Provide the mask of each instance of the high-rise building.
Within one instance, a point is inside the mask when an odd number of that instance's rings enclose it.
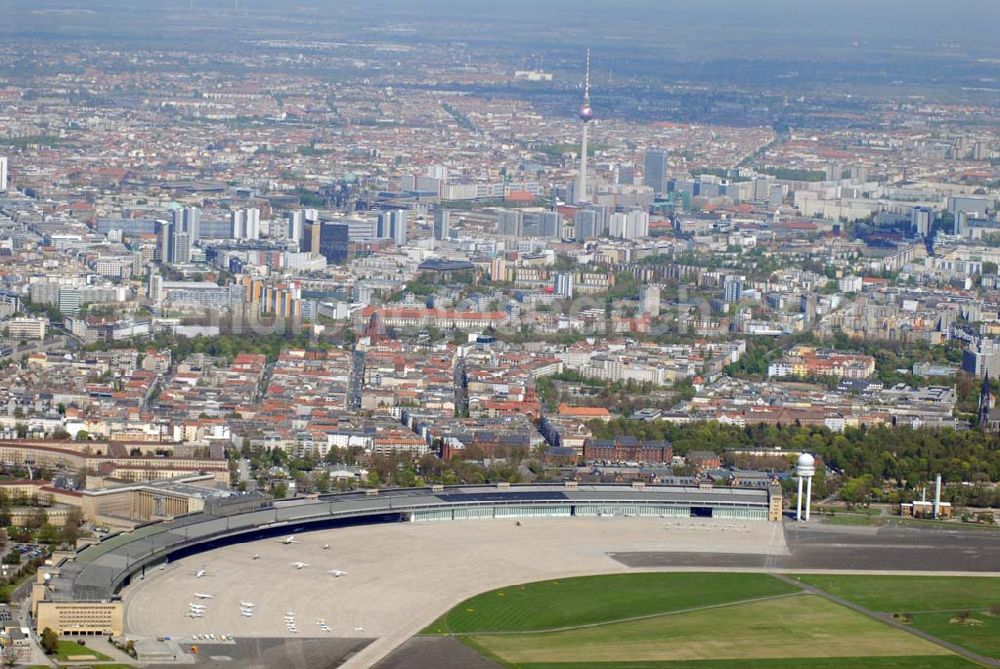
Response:
[[[376,225],[376,237],[380,239],[392,239],[397,246],[402,246],[406,244],[408,238],[407,227],[407,211],[396,209],[380,213]]]
[[[934,211],[926,207],[914,207],[911,211],[911,224],[917,235],[921,237],[925,237],[929,235],[931,229],[935,218]]]
[[[449,238],[450,228],[450,210],[444,208],[440,208],[434,211],[433,236],[434,240],[445,240]]]
[[[562,217],[558,212],[552,211],[547,211],[539,213],[539,236],[544,237],[557,239],[562,237]]]
[[[58,297],[58,310],[64,315],[74,316],[78,315],[81,304],[80,291],[76,288],[63,286],[59,288]]]
[[[0,192],[6,192],[8,189],[8,160],[6,156],[0,156]]]
[[[590,208],[578,210],[574,216],[575,238],[577,242],[581,242],[598,237],[600,235],[598,217],[598,212]]]
[[[260,210],[256,208],[248,208],[246,209],[236,209],[231,211],[232,238],[239,240],[256,240],[260,238]]]
[[[184,232],[174,232],[172,239],[171,254],[168,260],[169,263],[182,264],[190,262],[191,254],[191,239],[188,233]]]
[[[727,276],[724,283],[724,293],[723,298],[725,303],[737,303],[741,299],[743,290],[743,277],[739,276]]]
[[[350,227],[348,223],[327,221],[315,224],[318,229],[318,242],[317,247],[314,251],[325,257],[328,263],[335,264],[341,264],[347,262],[349,255],[350,241],[349,237]]]
[[[574,279],[572,273],[556,273],[554,289],[555,293],[566,298],[572,298],[574,293]]]
[[[301,243],[304,228],[305,218],[305,210],[296,210],[289,213],[287,218],[288,224],[287,236],[288,240],[297,243]]]
[[[666,193],[668,189],[668,167],[667,163],[668,155],[667,151],[656,149],[650,149],[645,152],[644,161],[644,184],[652,189],[655,194]]]
[[[496,224],[496,234],[500,236],[513,237],[518,238],[523,236],[524,229],[523,216],[523,212],[516,210],[500,210],[497,215]]]
[[[587,188],[588,136],[588,124],[593,118],[593,110],[591,106],[589,94],[590,59],[590,51],[588,48],[586,58],[586,64],[584,84],[584,99],[579,112],[582,128],[582,136],[580,156],[580,165],[578,178],[574,194],[577,202],[587,202],[591,201],[588,196]]]
[[[186,207],[173,210],[173,230],[174,234],[183,232],[188,234],[191,243],[201,238],[201,229],[200,220],[201,210],[196,207]]]

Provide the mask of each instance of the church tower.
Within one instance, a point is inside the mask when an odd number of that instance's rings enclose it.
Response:
[[[982,430],[987,430],[991,428],[990,421],[992,409],[993,410],[995,403],[990,384],[988,372],[984,376],[979,401],[979,408],[977,426]]]

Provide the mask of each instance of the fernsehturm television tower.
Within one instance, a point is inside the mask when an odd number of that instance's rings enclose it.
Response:
[[[576,202],[588,202],[587,189],[588,128],[588,123],[593,119],[593,113],[589,96],[590,51],[588,48],[586,58],[586,65],[584,87],[584,100],[579,112],[579,117],[582,123],[582,138],[580,160],[580,167],[575,196]]]

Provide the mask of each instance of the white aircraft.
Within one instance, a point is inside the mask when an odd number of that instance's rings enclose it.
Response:
[[[286,618],[289,617],[294,617],[295,615],[294,611],[288,610],[286,610],[285,614],[284,614]]]
[[[253,612],[248,610],[241,610],[241,616],[246,617],[253,617]]]
[[[255,603],[251,601],[251,602],[240,601],[240,604],[241,608],[247,608],[251,609],[255,607]]]
[[[195,592],[193,596],[199,599],[212,599],[214,596],[211,594]]]
[[[330,548],[330,544],[327,543],[323,545],[323,550],[327,550]]]
[[[193,603],[188,603],[189,609],[193,610],[204,611],[207,607],[204,605]]]
[[[285,545],[298,543],[302,543],[295,539],[295,535],[291,535],[283,539],[277,540]]]
[[[191,618],[194,619],[198,619],[203,617],[203,613],[193,611],[189,611],[187,615]]]
[[[348,572],[340,570],[334,569],[327,572],[330,574],[338,578],[342,576],[347,575],[347,573]]]
[[[203,568],[198,570],[194,574],[196,578],[200,578],[205,576],[206,574],[207,576],[207,571]]]
[[[297,570],[300,570],[309,566],[309,564],[308,563],[300,562],[292,562],[290,566],[294,566]]]
[[[252,556],[252,560],[258,560],[260,559],[260,555],[259,554],[255,554]]]

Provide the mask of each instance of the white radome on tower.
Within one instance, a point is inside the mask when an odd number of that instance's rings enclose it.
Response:
[[[811,501],[812,480],[815,474],[815,459],[810,453],[802,453],[798,458],[796,464],[796,475],[798,479],[798,490],[797,501],[796,520],[803,520],[808,521],[810,517]],[[805,481],[805,512],[803,516],[803,481]]]

